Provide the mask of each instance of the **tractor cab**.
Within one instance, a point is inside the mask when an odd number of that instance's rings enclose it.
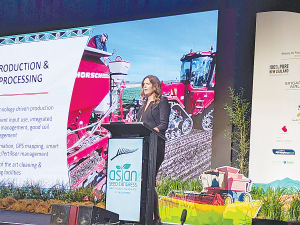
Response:
[[[180,78],[180,82],[185,85],[185,89],[184,104],[188,113],[193,115],[197,115],[202,114],[202,112],[210,106],[214,100],[214,95],[215,77],[216,57],[216,53],[212,51],[213,47],[211,47],[211,51],[203,52],[191,52],[185,55],[181,59],[182,64],[181,67]],[[203,114],[199,119],[201,122],[203,130],[212,130],[212,124],[211,120],[203,121]],[[211,115],[212,109],[207,109],[205,115]]]
[[[186,135],[193,129],[191,128],[202,129],[208,131],[212,130],[213,125],[212,122],[214,109],[212,104],[214,100],[215,72],[216,64],[216,52],[213,52],[213,46],[211,50],[206,52],[191,52],[183,56],[180,60],[182,63],[180,73],[180,83],[162,83],[162,94],[168,98],[171,109],[168,128],[165,134],[167,139],[181,137],[182,135]]]
[[[189,84],[194,87],[197,88],[205,87],[209,88],[213,88],[214,86],[214,78],[216,61],[215,58],[215,53],[211,53],[213,52],[211,51],[207,52],[192,52],[188,54],[183,56],[181,59],[182,64],[181,67],[180,78],[180,82],[185,84]]]

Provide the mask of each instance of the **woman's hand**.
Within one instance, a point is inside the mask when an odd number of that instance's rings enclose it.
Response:
[[[160,132],[158,128],[156,127],[153,128],[153,129],[158,132]]]

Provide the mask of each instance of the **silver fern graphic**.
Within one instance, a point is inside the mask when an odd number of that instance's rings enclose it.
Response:
[[[119,148],[115,156],[112,158],[110,159],[112,160],[121,155],[129,154],[137,151],[139,148],[135,149],[120,148]]]

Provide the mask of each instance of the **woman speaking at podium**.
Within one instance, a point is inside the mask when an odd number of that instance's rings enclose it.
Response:
[[[167,98],[161,97],[162,94],[161,89],[161,84],[159,79],[155,76],[149,75],[144,78],[142,82],[142,87],[141,96],[143,97],[144,103],[139,110],[137,117],[139,122],[143,122],[152,128],[156,131],[164,134],[168,127],[169,116],[170,112],[170,107]],[[161,163],[163,162],[165,150],[165,141],[158,137],[157,146],[156,172],[156,176]],[[161,222],[159,215],[158,199],[158,195],[155,189],[154,208],[154,224],[160,224]]]

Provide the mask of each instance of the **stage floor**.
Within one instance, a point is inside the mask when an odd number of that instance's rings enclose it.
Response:
[[[21,212],[4,210],[0,210],[0,225],[4,224],[8,225],[9,223],[16,224],[44,225],[49,225],[51,216],[50,214],[39,214],[35,213]]]

